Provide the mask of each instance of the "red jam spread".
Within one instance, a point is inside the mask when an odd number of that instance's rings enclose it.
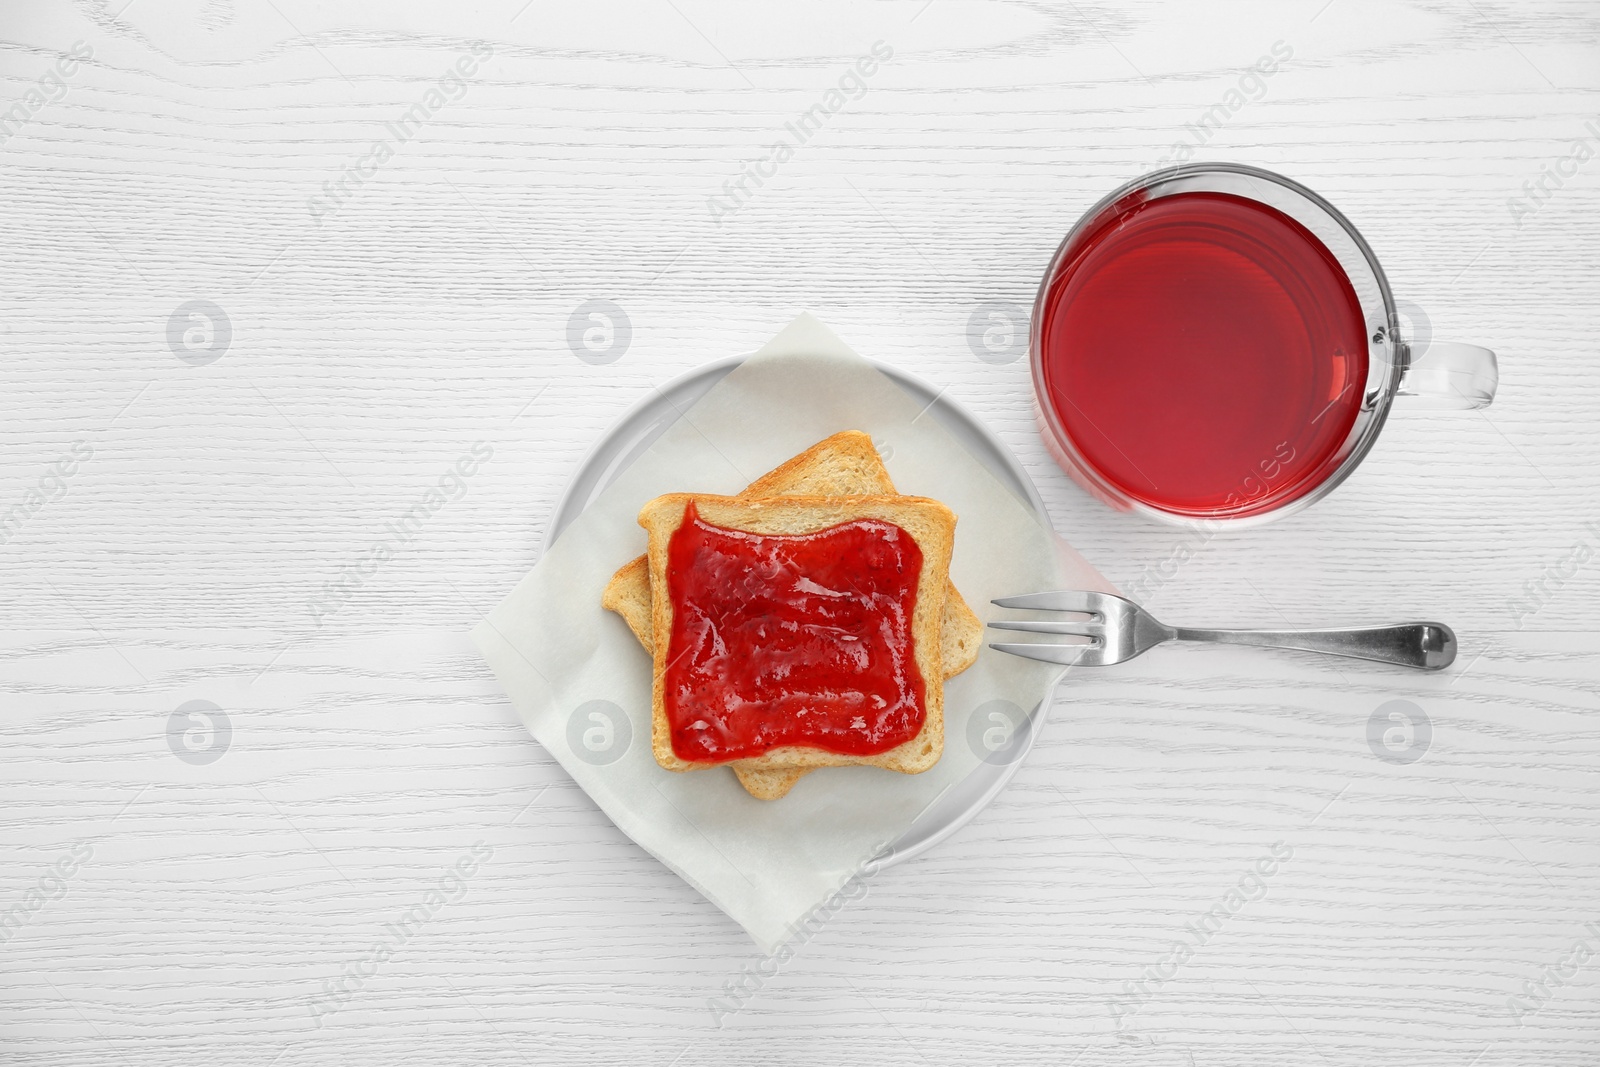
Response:
[[[805,535],[766,535],[721,528],[700,520],[692,500],[668,544],[667,581],[673,614],[664,679],[664,704],[674,753],[684,760],[710,762],[755,757],[780,746],[803,745],[841,754],[874,756],[912,739],[921,729],[926,715],[924,682],[915,662],[913,617],[923,552],[902,528],[881,520],[855,520]]]

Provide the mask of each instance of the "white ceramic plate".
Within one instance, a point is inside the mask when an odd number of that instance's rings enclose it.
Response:
[[[634,406],[595,445],[581,463],[557,505],[546,533],[546,548],[605,489],[691,405],[746,358],[733,357],[705,365],[665,385]],[[1045,708],[1041,705],[1032,710],[1025,726],[1017,730],[1009,742],[960,782],[939,796],[892,846],[883,861],[884,866],[916,857],[953,834],[987,805],[1009,781],[1032,746]],[[1024,503],[1034,511],[1045,527],[1050,520],[1036,488],[1010,452],[976,417],[937,390],[900,369],[873,364],[915,400]]]

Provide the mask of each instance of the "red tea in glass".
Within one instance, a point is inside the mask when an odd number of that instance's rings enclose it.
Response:
[[[1069,473],[1112,505],[1176,520],[1262,518],[1310,503],[1344,478],[1370,446],[1395,394],[1413,392],[1467,407],[1487,403],[1494,390],[1494,353],[1469,346],[1433,344],[1431,374],[1406,374],[1412,351],[1397,334],[1393,301],[1378,263],[1352,226],[1315,194],[1283,178],[1250,168],[1219,165],[1163,172],[1125,187],[1087,215],[1063,244],[1040,290],[1031,330],[1034,381],[1046,438]]]

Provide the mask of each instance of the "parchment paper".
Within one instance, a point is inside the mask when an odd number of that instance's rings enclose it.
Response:
[[[859,428],[875,437],[899,492],[941,499],[959,515],[951,572],[955,585],[983,619],[994,617],[991,598],[1050,588],[1111,588],[919,405],[812,316],[803,314],[690,408],[566,529],[538,564],[471,634],[529,729],[621,829],[741,924],[766,952],[789,940],[803,918],[885,845],[899,837],[928,804],[980,764],[966,728],[973,708],[999,698],[1028,711],[1049,695],[1064,669],[984,650],[974,666],[945,685],[945,752],[935,768],[914,777],[871,767],[827,768],[803,778],[784,799],[762,802],[747,795],[727,768],[677,774],[660,768],[651,754],[651,661],[620,618],[600,607],[601,591],[617,567],[645,550],[646,537],[636,520],[641,505],[659,494],[677,491],[732,493],[793,455],[835,432]]]

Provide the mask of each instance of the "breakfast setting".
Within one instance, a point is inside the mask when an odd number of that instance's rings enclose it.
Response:
[[[546,1065],[952,1067],[1600,1067],[1600,388],[1593,324],[1600,288],[1600,11],[1570,0],[1494,3],[836,0],[804,5],[628,0],[588,4],[18,2],[0,39],[0,211],[6,219],[0,541],[10,623],[0,629],[0,1065]]]
[[[910,390],[854,352],[814,316],[801,315],[754,356],[691,377],[716,379],[665,422],[626,415],[584,463],[606,470],[537,566],[473,632],[474,640],[532,731],[622,830],[727,911],[769,953],[791,939],[809,914],[866,864],[894,864],[928,849],[976,815],[1020,764],[949,746],[995,700],[1024,710],[1001,743],[1021,750],[1065,673],[1116,666],[1168,640],[1272,647],[1437,672],[1455,662],[1458,638],[1445,621],[1387,621],[1318,630],[1169,628],[1097,574],[1033,503],[1038,494],[999,440],[974,451],[960,434],[989,436],[980,421],[925,384]],[[1309,506],[1344,479],[1372,445],[1398,396],[1469,410],[1491,402],[1499,376],[1493,351],[1436,341],[1415,361],[1382,269],[1353,225],[1310,189],[1255,166],[1187,164],[1148,175],[1108,194],[1064,238],[1035,298],[1029,356],[1039,430],[1062,469],[1104,505],[1159,521],[1218,529],[1263,523]],[[640,743],[614,760],[595,761],[586,741],[612,746],[621,730]],[[567,730],[571,708],[587,707],[600,732]],[[627,440],[627,463],[609,460],[613,437]]]

